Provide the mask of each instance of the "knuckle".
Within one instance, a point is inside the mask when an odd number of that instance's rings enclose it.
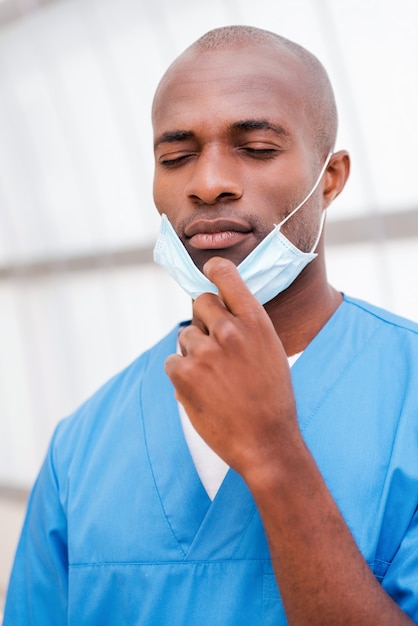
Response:
[[[246,313],[246,321],[251,327],[258,326],[265,323],[268,317],[267,313],[261,305],[259,306],[253,306],[248,309]]]
[[[194,301],[193,308],[194,312],[198,314],[202,311],[209,307],[217,306],[220,301],[218,295],[209,292],[205,292],[197,297]]]
[[[232,318],[226,317],[218,320],[214,326],[213,333],[217,339],[220,344],[236,345],[240,341],[241,333],[237,326],[236,321]]]
[[[208,363],[213,357],[213,342],[210,340],[203,340],[199,342],[194,346],[193,356],[194,362],[191,366],[192,373],[195,372],[197,367],[202,367],[202,364]]]

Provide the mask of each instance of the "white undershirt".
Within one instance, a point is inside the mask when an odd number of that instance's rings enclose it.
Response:
[[[206,490],[210,499],[214,499],[218,490],[224,479],[229,467],[206,443],[195,429],[190,420],[183,406],[178,402],[179,413],[182,427],[187,444],[198,474],[202,483]],[[301,353],[288,357],[290,368],[296,361]],[[182,353],[177,345],[177,351],[180,355]]]

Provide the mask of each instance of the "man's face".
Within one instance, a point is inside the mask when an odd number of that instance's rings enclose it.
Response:
[[[206,260],[216,254],[240,263],[263,238],[307,195],[314,183],[320,168],[313,152],[313,136],[303,92],[302,68],[299,62],[287,53],[265,47],[247,48],[186,53],[166,74],[156,94],[153,111],[155,154],[154,200],[158,211],[166,214],[195,263],[201,269]],[[314,195],[312,200],[283,226],[283,231],[300,249],[307,250],[315,239],[321,209]]]

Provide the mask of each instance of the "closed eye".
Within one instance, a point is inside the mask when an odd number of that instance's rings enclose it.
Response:
[[[170,156],[170,158],[164,157],[159,158],[159,164],[166,168],[173,168],[181,165],[185,163],[189,158],[193,156],[193,153],[187,153],[185,154],[181,154],[177,156]]]
[[[281,152],[275,148],[257,148],[245,146],[239,149],[249,156],[259,159],[269,159],[273,158]]]

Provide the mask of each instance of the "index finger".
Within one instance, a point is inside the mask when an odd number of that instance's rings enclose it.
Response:
[[[252,294],[243,280],[233,262],[227,259],[219,257],[213,257],[204,264],[203,270],[205,274],[218,288],[220,297],[229,311],[234,314],[246,314],[259,308],[264,310],[262,306]]]

